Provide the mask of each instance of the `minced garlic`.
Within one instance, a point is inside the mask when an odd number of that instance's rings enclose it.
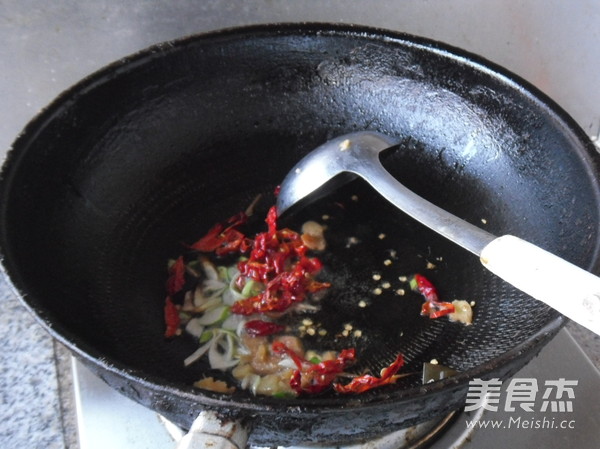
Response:
[[[324,235],[324,226],[314,221],[306,221],[302,226],[302,232],[301,237],[302,241],[309,249],[321,251],[326,248],[326,243]]]
[[[216,380],[212,377],[208,377],[200,380],[194,383],[194,386],[201,389],[208,390],[220,393],[232,394],[235,390],[235,387],[230,386],[225,382],[220,380]]]
[[[450,320],[451,321],[460,322],[466,325],[470,325],[472,322],[472,317],[473,315],[471,306],[468,301],[460,300],[454,300],[452,303],[456,311],[448,315]]]

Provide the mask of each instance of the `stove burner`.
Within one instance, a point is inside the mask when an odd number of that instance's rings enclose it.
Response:
[[[427,447],[441,435],[447,428],[453,424],[458,413],[455,411],[441,418],[438,418],[387,434],[381,437],[358,443],[342,446],[335,446],[335,449],[421,449]],[[159,418],[174,441],[179,442],[186,433],[173,423],[165,418],[159,415]],[[307,445],[285,447],[281,446],[272,447],[252,446],[248,449],[334,449],[331,446],[321,445],[317,443],[311,443]]]

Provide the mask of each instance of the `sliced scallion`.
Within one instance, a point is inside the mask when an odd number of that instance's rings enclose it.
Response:
[[[200,347],[184,360],[184,366],[188,366],[196,361],[202,357],[209,349],[212,343],[211,338],[210,340]]]
[[[228,317],[230,313],[230,307],[223,305],[207,311],[202,316],[197,319],[199,324],[206,326],[211,326],[223,321]]]
[[[198,338],[203,334],[205,327],[199,323],[197,318],[191,318],[186,325],[185,330],[189,334]]]
[[[241,292],[241,294],[244,298],[248,298],[254,296],[255,296],[260,293],[262,286],[262,284],[252,279],[248,279],[243,288]]]

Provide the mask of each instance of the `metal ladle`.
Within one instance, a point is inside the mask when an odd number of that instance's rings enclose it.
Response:
[[[335,185],[329,182],[334,178],[344,181],[338,174],[349,173],[361,177],[386,199],[413,218],[476,255],[487,269],[515,287],[548,305],[572,320],[600,335],[600,278],[520,238],[509,235],[497,237],[455,216],[422,198],[404,186],[389,173],[380,162],[379,153],[398,143],[389,137],[376,132],[364,131],[340,136],[325,143],[311,152],[292,168],[281,185],[277,200],[277,207],[280,215],[315,192],[322,194]]]

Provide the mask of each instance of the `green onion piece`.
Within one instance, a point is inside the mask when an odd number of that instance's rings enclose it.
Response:
[[[195,271],[197,271],[201,269],[200,264],[198,260],[193,260],[189,262],[188,261],[187,266]]]
[[[184,321],[188,321],[192,316],[190,313],[183,311],[180,310],[178,314],[180,319],[180,320]]]
[[[260,293],[261,284],[258,282],[252,279],[248,279],[241,292],[241,293],[244,298],[248,298],[254,296],[255,296],[259,293]]]
[[[221,332],[219,329],[215,333],[215,338],[208,351],[209,365],[210,363],[211,368],[216,369],[225,370],[239,364],[239,359],[234,358],[236,341],[232,337],[230,333]]]
[[[185,326],[185,331],[189,334],[198,338],[203,334],[205,330],[204,326],[200,325],[197,320],[196,318],[193,318],[189,320]]]
[[[230,307],[223,305],[210,310],[205,312],[201,317],[197,318],[199,324],[207,326],[215,325],[225,320],[229,316],[230,312]]]
[[[227,272],[228,280],[232,280],[234,278],[239,274],[239,270],[238,270],[236,265],[232,265],[234,266],[231,266],[227,269],[228,273]]]
[[[200,335],[199,339],[199,343],[202,344],[207,342],[212,339],[214,335],[214,331],[212,330],[206,330]]]
[[[225,267],[221,265],[220,264],[217,268],[217,271],[219,279],[223,281],[229,282],[230,278],[231,279],[229,276],[229,270]]]
[[[205,344],[201,346],[184,360],[184,366],[188,366],[198,360],[209,350],[212,345],[212,339],[209,339]]]
[[[294,393],[283,391],[279,392],[277,392],[273,394],[272,393],[272,397],[279,399],[291,399],[296,398],[296,395]]]
[[[409,282],[409,287],[410,285],[411,290],[416,291],[418,291],[418,284],[415,276],[412,276]]]

